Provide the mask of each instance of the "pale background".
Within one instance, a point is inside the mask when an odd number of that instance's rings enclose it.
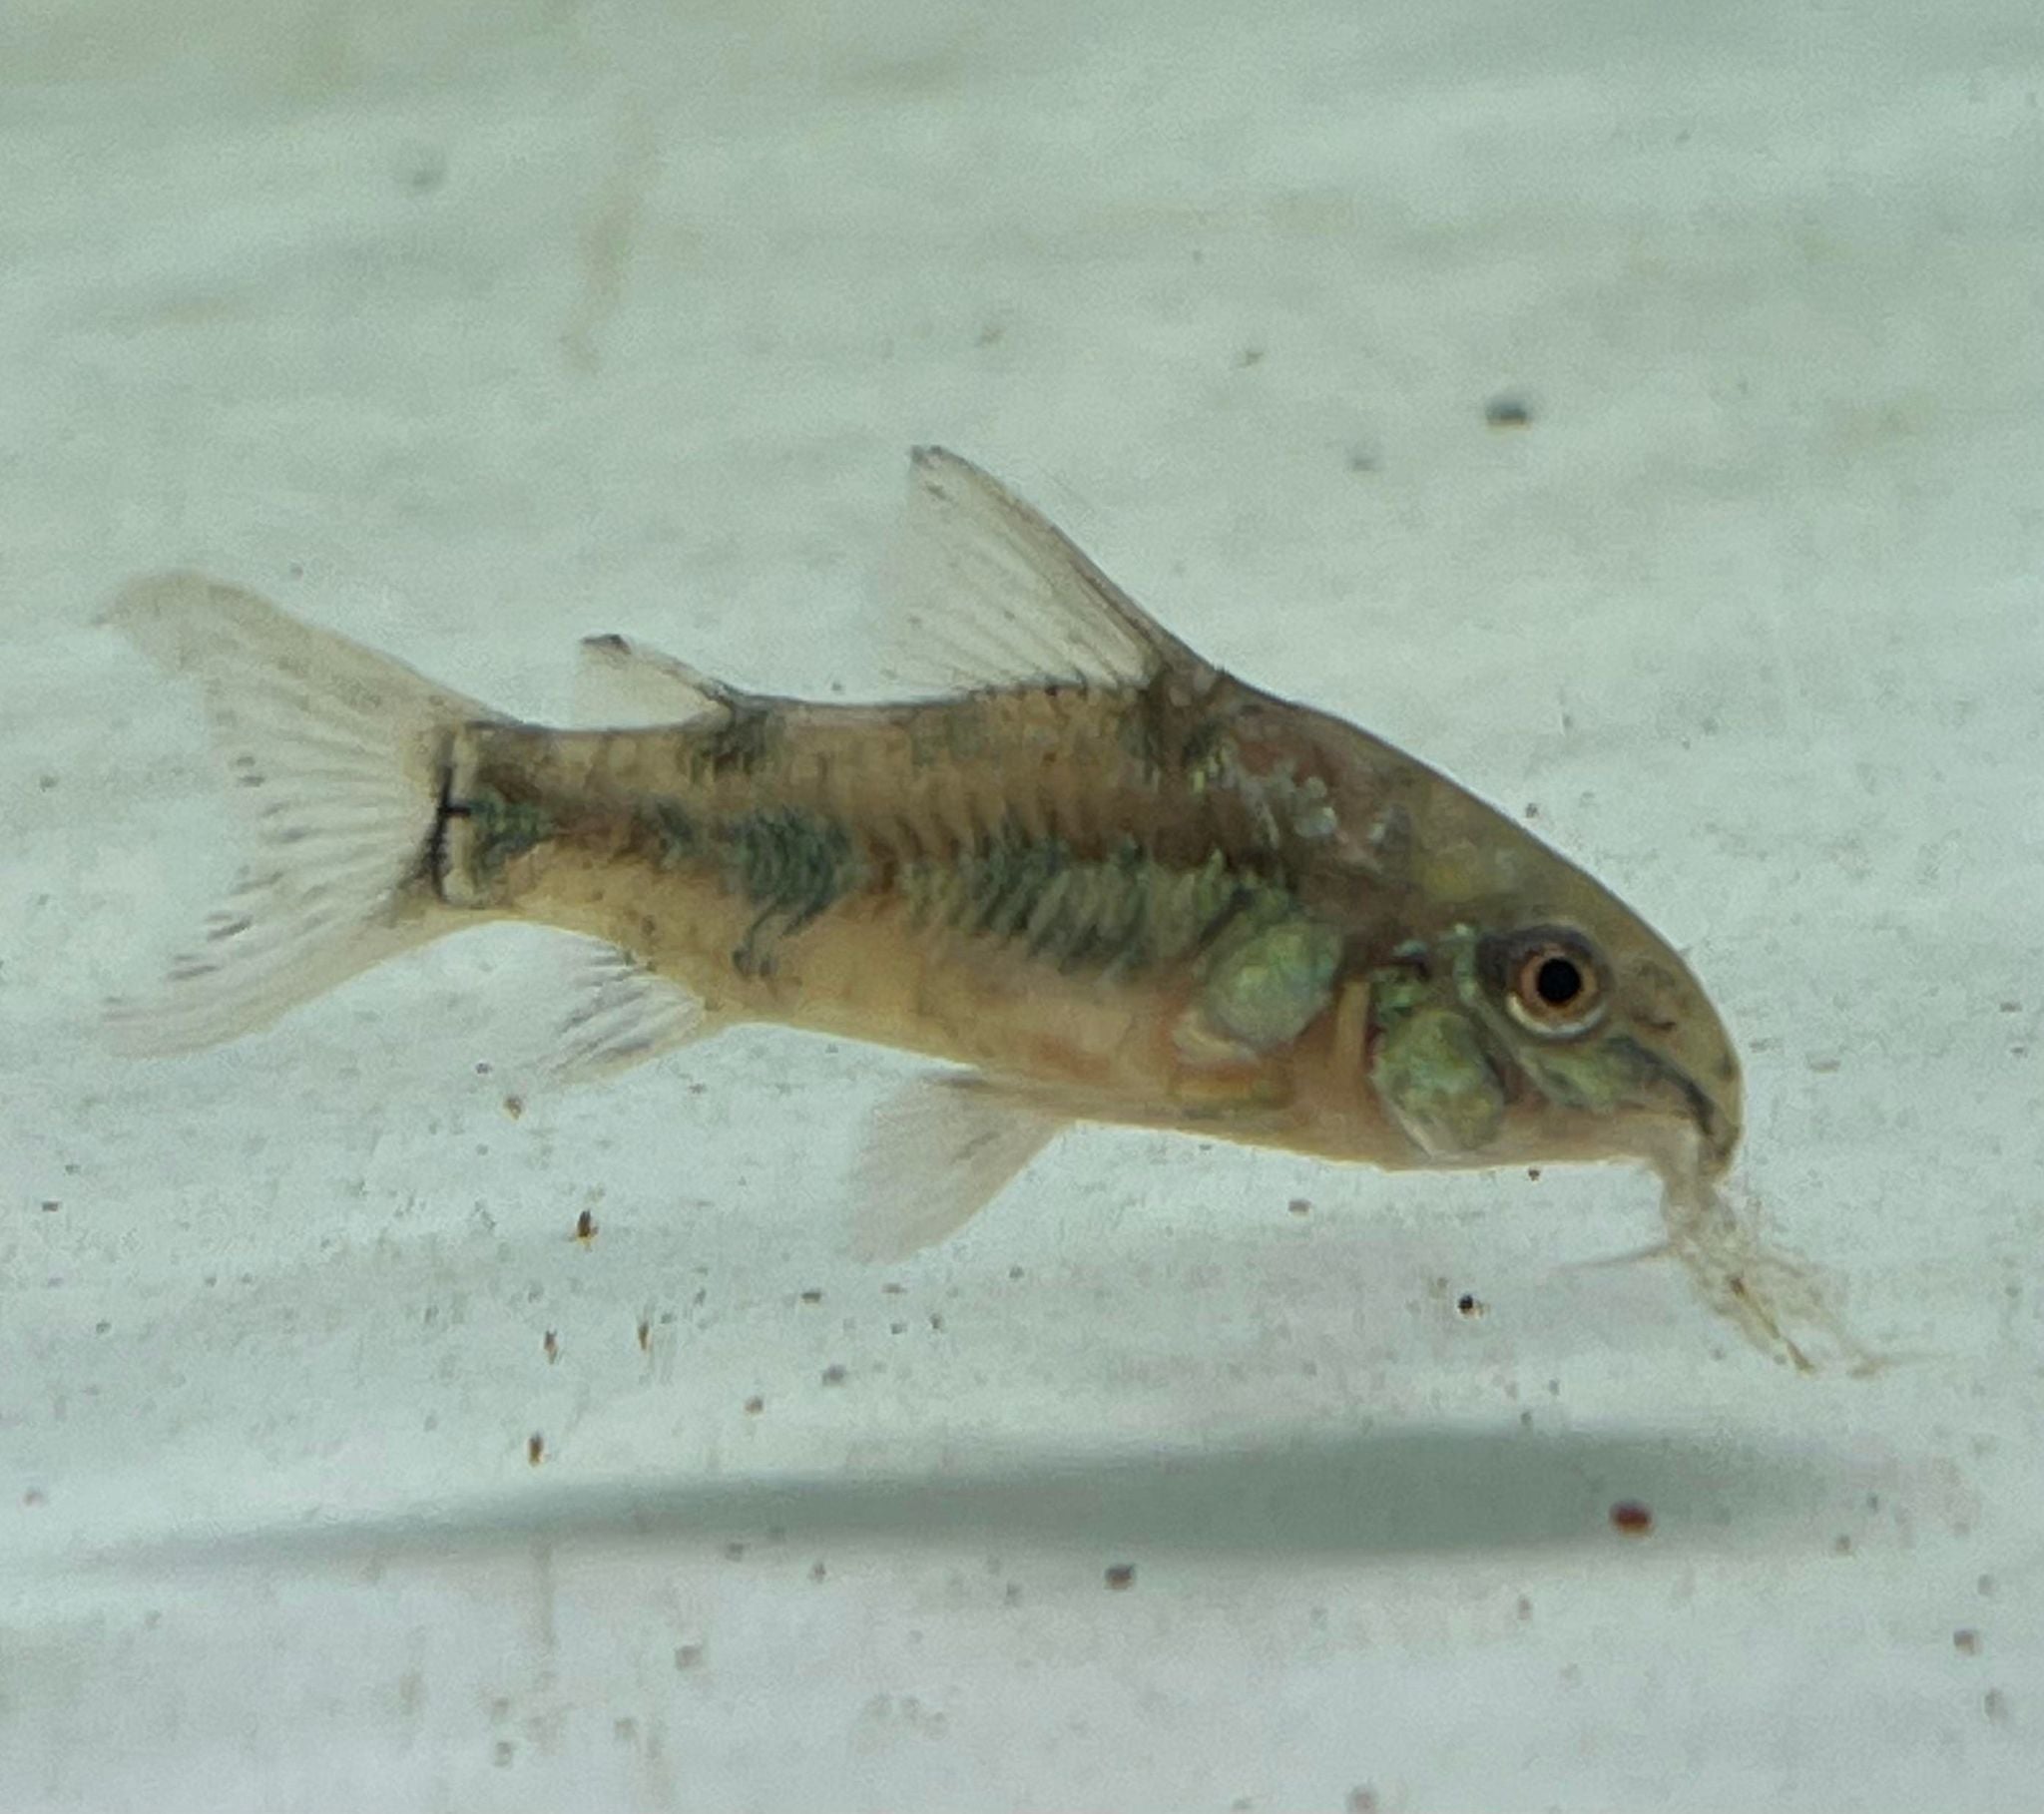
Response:
[[[997,6],[6,0],[0,47],[0,1807],[196,1809],[1887,1809],[2035,1807],[2044,1775],[2044,24],[2035,5],[1028,4]],[[1914,1358],[1871,1380],[1798,1377],[1745,1347],[1666,1265],[1587,1267],[1655,1237],[1654,1187],[1627,1172],[1395,1179],[1150,1136],[1077,1134],[949,1248],[878,1272],[837,1258],[863,1119],[908,1062],[791,1037],[744,1035],[509,1117],[509,1081],[566,1006],[550,939],[484,935],[388,968],[244,1046],[181,1063],[119,1065],[82,1033],[99,993],[149,977],[234,870],[195,705],[90,623],[108,590],[139,569],[200,560],[516,711],[564,711],[578,636],[627,630],[758,686],[820,690],[870,680],[866,591],[917,440],[951,443],[1023,486],[1190,640],[1262,682],[1346,712],[1447,767],[1602,873],[1694,956],[1749,1059],[1748,1183],[1870,1343]],[[1629,1497],[1658,1522],[1630,1540],[1606,1516]]]

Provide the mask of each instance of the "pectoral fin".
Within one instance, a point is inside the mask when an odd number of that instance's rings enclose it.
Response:
[[[916,1081],[883,1106],[869,1134],[858,1176],[852,1252],[866,1260],[901,1259],[948,1237],[985,1206],[1069,1124],[1066,1118],[1024,1096],[966,1073]]]

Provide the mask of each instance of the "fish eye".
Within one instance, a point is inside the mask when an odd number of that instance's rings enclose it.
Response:
[[[1506,1005],[1513,1018],[1528,1030],[1547,1037],[1571,1037],[1587,1031],[1603,1016],[1604,994],[1601,964],[1582,939],[1553,929],[1524,935],[1507,958],[1503,978]]]

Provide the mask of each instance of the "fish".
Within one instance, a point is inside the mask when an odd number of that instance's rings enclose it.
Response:
[[[610,1073],[752,1022],[892,1048],[938,1062],[878,1112],[855,1187],[856,1248],[895,1259],[945,1238],[994,1200],[1052,1139],[1081,1123],[1168,1130],[1390,1170],[1630,1161],[1656,1168],[1684,1203],[1705,1203],[1740,1146],[1743,1078],[1736,1048],[1706,990],[1671,944],[1597,879],[1442,772],[1339,716],[1263,690],[1198,654],[1143,609],[1047,518],[961,455],[926,446],[912,451],[907,520],[886,591],[895,690],[881,702],[820,701],[747,690],[619,635],[584,639],[585,726],[545,726],[500,712],[239,587],[195,572],[160,573],[127,586],[104,620],[203,695],[231,793],[250,814],[254,860],[153,1001],[114,1010],[133,1049],[175,1053],[246,1036],[395,954],[481,923],[524,920],[581,936],[594,954],[556,1044],[563,1077]]]

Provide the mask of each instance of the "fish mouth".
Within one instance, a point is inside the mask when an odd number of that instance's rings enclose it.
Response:
[[[1702,1140],[1702,1170],[1707,1177],[1716,1178],[1728,1169],[1742,1137],[1743,1125],[1737,1113],[1730,1113],[1718,1102],[1686,1076],[1679,1076],[1679,1086],[1687,1109]]]
[[[1714,1180],[1728,1169],[1743,1134],[1743,1121],[1740,1113],[1737,1069],[1727,1062],[1719,1068],[1731,1070],[1729,1099],[1714,1095],[1697,1082],[1691,1071],[1671,1056],[1629,1038],[1618,1042],[1640,1066],[1650,1097],[1673,1100],[1698,1138],[1696,1162],[1703,1176]]]

